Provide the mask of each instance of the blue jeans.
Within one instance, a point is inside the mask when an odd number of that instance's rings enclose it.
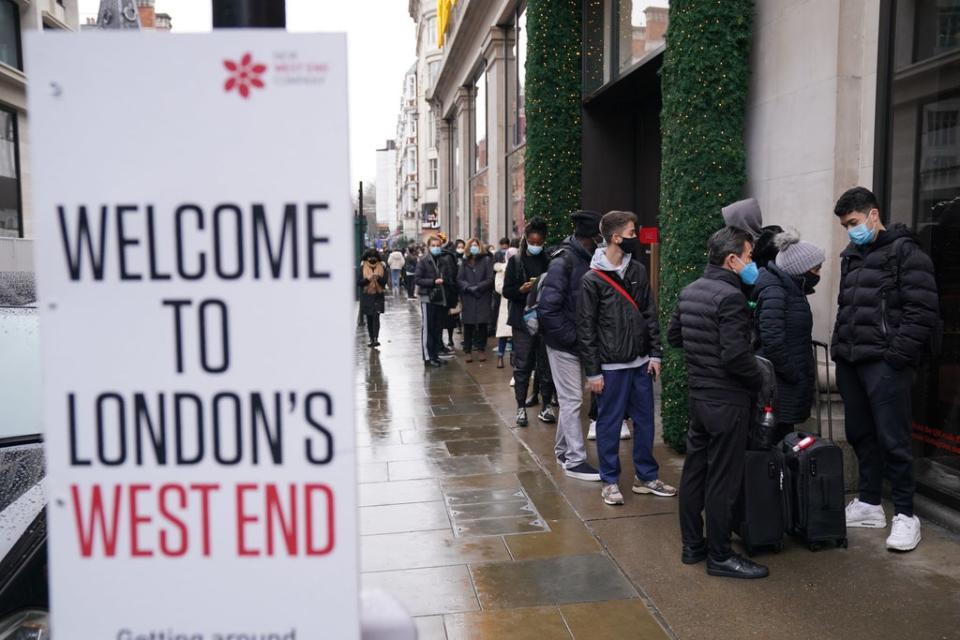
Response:
[[[653,382],[646,365],[629,369],[603,371],[604,389],[597,397],[598,406],[597,427],[597,446],[601,479],[605,483],[618,483],[621,470],[619,455],[621,425],[626,414],[634,421],[633,458],[636,476],[643,482],[658,479],[659,466],[653,455],[654,426],[654,409]]]
[[[394,291],[398,291],[400,284],[400,279],[401,271],[398,269],[391,269],[390,273],[391,275],[391,286]]]

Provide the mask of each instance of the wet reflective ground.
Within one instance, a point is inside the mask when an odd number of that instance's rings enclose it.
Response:
[[[567,478],[553,460],[554,426],[540,423],[529,409],[530,427],[513,429],[514,405],[509,366],[496,370],[496,358],[467,364],[461,356],[442,369],[424,369],[420,356],[419,306],[401,297],[388,300],[378,351],[367,348],[365,331],[357,333],[357,413],[361,547],[363,585],[391,591],[417,619],[421,638],[553,639],[802,637],[807,638],[960,637],[960,544],[955,536],[924,522],[924,540],[917,552],[897,556],[882,549],[886,531],[850,530],[850,549],[813,553],[790,541],[782,554],[759,558],[771,566],[771,578],[761,581],[733,581],[706,577],[703,566],[681,565],[676,500],[626,494],[623,507],[604,506],[599,496],[600,485]],[[661,476],[667,483],[678,484],[682,458],[658,445]],[[621,450],[623,469],[631,469],[626,444]],[[596,463],[595,446],[587,444],[591,462]]]

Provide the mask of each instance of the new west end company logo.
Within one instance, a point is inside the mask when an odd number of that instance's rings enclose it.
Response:
[[[267,69],[266,65],[254,62],[250,52],[243,55],[239,62],[228,59],[223,60],[224,67],[230,74],[223,87],[226,93],[236,90],[241,97],[246,99],[250,96],[252,87],[261,89],[265,87],[262,76]]]

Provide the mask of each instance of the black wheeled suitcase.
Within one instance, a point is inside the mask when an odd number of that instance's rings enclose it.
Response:
[[[785,529],[789,533],[803,539],[811,550],[817,550],[826,544],[847,547],[847,537],[845,519],[843,457],[841,449],[834,442],[809,434],[799,432],[788,434],[781,443],[781,451],[784,459],[785,513]]]
[[[745,451],[744,486],[740,501],[738,524],[738,533],[742,540],[748,555],[752,556],[761,549],[779,552],[783,548],[784,522],[783,514],[784,486],[783,459],[782,453],[776,449],[760,451],[752,450]]]
[[[760,549],[778,552],[782,549],[784,529],[783,508],[783,455],[770,441],[772,416],[764,416],[776,405],[776,379],[772,363],[761,357],[757,357],[757,362],[763,376],[763,386],[757,398],[748,440],[748,449],[745,453],[743,485],[735,513],[735,526],[748,554],[752,556]]]

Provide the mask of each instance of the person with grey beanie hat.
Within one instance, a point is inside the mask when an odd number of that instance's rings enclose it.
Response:
[[[809,417],[813,398],[815,367],[812,348],[812,314],[807,296],[813,293],[820,278],[820,268],[825,259],[825,251],[810,243],[802,241],[797,230],[789,229],[775,236],[774,241],[779,250],[775,259],[762,268],[754,290],[756,309],[754,315],[760,346],[757,354],[773,362],[777,378],[778,400],[776,411],[778,426],[774,438],[778,441]]]

